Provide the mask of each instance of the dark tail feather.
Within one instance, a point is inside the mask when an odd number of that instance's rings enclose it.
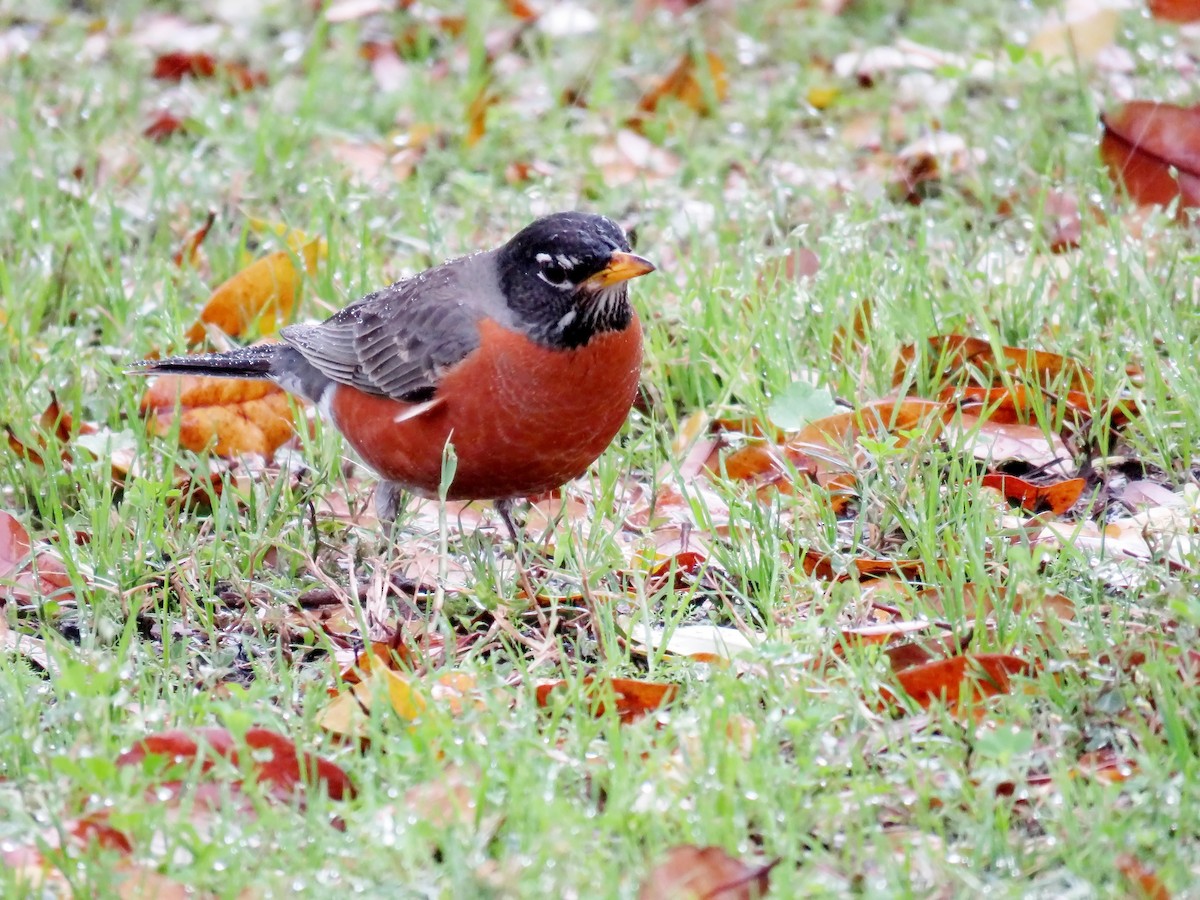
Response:
[[[205,376],[250,379],[269,379],[273,373],[273,363],[286,345],[276,344],[260,344],[227,352],[169,357],[161,360],[147,360],[133,365],[127,372],[131,374],[151,375],[156,374],[187,374]]]

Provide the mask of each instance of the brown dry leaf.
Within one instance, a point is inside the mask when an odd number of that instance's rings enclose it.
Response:
[[[1044,485],[1035,484],[1017,476],[1002,474],[986,474],[981,480],[982,487],[996,490],[1007,500],[1021,506],[1025,511],[1035,514],[1049,511],[1055,515],[1063,515],[1078,501],[1086,485],[1085,479],[1075,478]]]
[[[1011,675],[1034,675],[1034,666],[1019,657],[1003,654],[976,654],[953,657],[908,668],[895,674],[896,680],[903,692],[924,708],[941,699],[953,710],[957,710],[963,695],[963,686],[967,685],[969,702],[976,703],[983,698],[1011,692]],[[903,708],[899,696],[887,688],[883,688],[882,693],[885,700],[895,708]]]
[[[1011,610],[1013,614],[1028,612],[1038,618],[1045,618],[1045,612],[1062,621],[1072,621],[1075,616],[1075,607],[1070,598],[1058,593],[1048,593],[1032,585],[1018,588],[1013,596]],[[995,612],[993,593],[982,585],[969,582],[962,586],[961,596],[957,597],[963,619],[972,620],[981,615],[985,618],[993,616]],[[957,612],[947,600],[948,592],[946,588],[934,587],[918,591],[912,599],[945,617]]]
[[[705,72],[700,71],[699,59],[691,53],[686,53],[668,75],[643,95],[638,104],[639,114],[626,123],[631,127],[638,128],[645,117],[654,114],[664,99],[676,100],[700,115],[710,115],[715,111],[714,103],[721,103],[727,99],[729,90],[729,79],[724,63],[713,52],[705,52],[701,57]]]
[[[1181,218],[1185,209],[1200,207],[1200,106],[1185,107],[1151,101],[1132,101],[1101,117],[1105,129],[1100,148],[1100,155],[1112,178],[1123,186],[1137,204],[1167,206],[1178,200]]]
[[[175,134],[184,133],[188,130],[186,120],[167,110],[160,110],[153,114],[148,123],[143,130],[142,135],[158,143],[163,143]]]
[[[924,438],[935,440],[952,411],[947,405],[939,402],[907,397],[898,401],[884,400],[867,403],[855,411],[834,414],[809,423],[789,439],[785,445],[789,453],[798,451],[802,454],[808,449],[840,451],[864,437],[880,441],[889,435],[895,436],[897,446],[906,446],[912,438],[904,432],[922,431]],[[820,460],[821,454],[812,454]]]
[[[189,330],[187,337],[190,344],[199,344],[207,335],[206,324],[216,327],[231,337],[243,337],[253,328],[264,335],[273,333],[292,316],[295,309],[298,290],[303,276],[298,270],[292,253],[281,250],[255,262],[216,288],[200,314],[200,321]],[[299,251],[308,276],[315,276],[321,243],[314,240]]]
[[[152,77],[159,80],[179,82],[188,77],[200,79],[211,78],[220,73],[227,81],[233,92],[244,92],[267,83],[267,76],[263,72],[252,70],[240,62],[218,62],[211,54],[203,52],[174,51],[162,54],[156,59]]]
[[[33,553],[30,536],[18,519],[9,512],[0,510],[0,606],[4,600],[26,601],[35,596],[57,596],[64,599],[63,592],[71,587],[71,579],[62,561],[49,552]]]
[[[954,403],[964,412],[990,421],[1007,424],[1025,424],[1037,422],[1041,416],[1050,421],[1057,421],[1060,416],[1078,428],[1087,418],[1103,418],[1115,429],[1129,423],[1139,413],[1135,402],[1129,399],[1116,399],[1097,407],[1088,393],[1072,390],[1048,393],[1036,385],[1017,384],[1010,386],[986,387],[968,385],[961,387],[951,385],[944,388],[939,397],[943,402]]]
[[[720,847],[710,846],[680,845],[669,850],[664,859],[653,868],[641,886],[638,896],[639,900],[752,900],[766,896],[769,889],[770,873],[778,861],[751,866],[731,856]]]
[[[1147,6],[1152,16],[1157,19],[1182,24],[1200,21],[1200,0],[1148,0]]]
[[[959,178],[969,173],[986,160],[986,153],[982,149],[969,147],[963,137],[943,132],[934,132],[903,148],[896,155],[895,183],[902,197],[909,203],[918,204],[929,194],[930,188],[950,178]]]
[[[196,453],[208,449],[225,458],[254,453],[268,458],[294,435],[291,403],[282,388],[270,382],[194,376],[159,375],[153,382],[142,399],[140,409],[153,433],[164,437],[179,427],[179,445]]]
[[[196,263],[200,247],[214,224],[216,216],[215,211],[209,210],[205,222],[188,236],[173,258],[175,265],[181,267],[185,264],[192,265]]]
[[[1121,8],[1111,0],[1068,0],[1060,7],[1051,7],[1029,43],[1029,51],[1040,54],[1049,63],[1069,65],[1093,62],[1100,52],[1115,43]]]
[[[1005,424],[979,420],[975,417],[964,415],[959,419],[957,432],[950,437],[956,445],[970,444],[970,451],[975,458],[991,466],[1009,460],[1020,461],[1048,476],[1066,479],[1072,475],[1072,456],[1062,438],[1056,434],[1047,435],[1042,428],[1031,425]]]
[[[486,133],[486,120],[489,109],[498,103],[500,98],[489,83],[484,83],[468,106],[466,113],[467,131],[463,141],[467,147],[473,147],[481,140]]]
[[[1090,395],[1093,387],[1093,376],[1082,364],[1071,358],[1044,351],[1004,346],[994,347],[988,340],[954,334],[930,337],[921,360],[928,377],[937,382],[988,387],[1005,386],[1005,375],[1025,383],[1057,387]],[[906,381],[909,370],[918,358],[918,345],[907,345],[902,348],[893,375],[893,385],[897,386]]]
[[[678,156],[658,146],[633,130],[625,128],[620,130],[610,140],[602,140],[594,145],[591,152],[592,162],[599,170],[606,185],[611,188],[641,183],[650,185],[672,178],[680,169],[682,164]]]
[[[853,579],[862,580],[893,576],[899,578],[919,578],[924,570],[924,563],[920,560],[906,560],[859,558],[853,558],[840,563],[832,556],[811,549],[806,551],[801,560],[801,566],[805,574],[824,580],[841,581]]]
[[[1153,869],[1129,853],[1123,853],[1116,858],[1116,867],[1128,881],[1133,889],[1132,896],[1145,900],[1171,900],[1171,894]]]
[[[97,433],[98,429],[96,425],[86,422],[75,424],[72,417],[60,404],[55,393],[51,392],[51,398],[47,407],[39,417],[34,437],[37,444],[36,450],[21,442],[9,424],[4,426],[9,446],[14,453],[40,467],[46,466],[43,455],[53,443],[58,455],[65,466],[70,464],[72,454],[70,443],[75,437],[81,434],[88,435]]]
[[[352,180],[363,187],[388,188],[409,178],[437,135],[433,127],[425,124],[416,124],[411,127],[407,133],[385,144],[340,140],[331,141],[327,145],[328,152],[347,169]]]
[[[677,685],[618,678],[597,680],[589,677],[584,679],[584,688],[590,702],[593,715],[601,718],[606,712],[606,696],[612,696],[617,714],[622,724],[629,724],[638,720],[674,699],[678,691]],[[560,680],[538,684],[536,688],[537,703],[541,707],[547,706],[552,692],[568,687],[568,682]]]

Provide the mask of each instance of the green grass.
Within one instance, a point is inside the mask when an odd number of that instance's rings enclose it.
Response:
[[[74,595],[0,604],[12,633],[42,638],[55,664],[49,675],[14,651],[0,655],[0,853],[99,808],[132,839],[138,864],[213,895],[358,892],[370,896],[632,896],[656,859],[677,843],[718,844],[736,856],[775,858],[773,896],[1132,895],[1116,860],[1130,852],[1182,896],[1200,879],[1200,699],[1163,653],[1127,673],[1104,656],[1162,633],[1186,649],[1200,628],[1198,556],[1129,566],[1132,586],[1119,590],[1091,552],[1013,544],[972,480],[978,468],[953,447],[872,448],[858,514],[840,520],[808,490],[760,503],[741,485],[718,481],[712,489],[729,505],[730,538],[712,539],[704,496],[693,497],[693,518],[723,575],[686,591],[655,587],[629,555],[654,537],[618,527],[635,505],[627,488],[679,463],[672,442],[688,414],[761,415],[795,380],[815,381],[855,405],[888,395],[900,346],[953,331],[1075,356],[1094,373],[1100,398],[1131,392],[1144,413],[1101,455],[1124,454],[1174,490],[1199,475],[1197,239],[1160,215],[1136,237],[1097,157],[1098,113],[1132,81],[1136,95],[1187,102],[1192,85],[1163,60],[1193,39],[1127,10],[1118,44],[1134,51],[1134,73],[1049,68],[1017,51],[1037,17],[1025,4],[860,3],[837,19],[770,0],[636,21],[623,3],[595,3],[599,33],[549,38],[533,28],[490,76],[499,99],[480,143],[465,147],[466,110],[488,75],[488,43],[516,23],[500,4],[471,3],[461,36],[420,35],[399,91],[377,89],[359,43],[406,28],[405,13],[330,25],[303,3],[181,8],[194,23],[218,26],[217,54],[266,71],[269,86],[233,96],[218,81],[152,82],[153,51],[141,45],[152,4],[125,2],[94,16],[73,5],[0,15],[4,30],[30,39],[0,63],[0,419],[29,444],[52,391],[74,419],[102,426],[90,446],[135,447],[139,470],[114,488],[108,459],[73,443],[67,462],[39,467],[0,447],[0,503],[65,562]],[[174,467],[203,471],[206,461],[146,432],[136,409],[145,384],[123,369],[152,351],[174,351],[213,287],[276,244],[248,231],[253,216],[326,236],[330,254],[306,291],[302,315],[316,317],[400,276],[500,240],[540,212],[577,206],[605,212],[638,229],[638,250],[662,265],[633,289],[647,327],[646,404],[584,482],[595,512],[559,523],[546,563],[550,589],[575,606],[584,586],[600,598],[598,630],[612,639],[619,614],[647,611],[653,623],[741,620],[767,638],[747,671],[637,654],[566,624],[542,657],[503,634],[470,647],[454,665],[475,677],[481,701],[456,717],[437,704],[414,724],[375,704],[367,750],[336,745],[316,722],[336,675],[329,637],[303,625],[295,600],[325,582],[365,584],[438,545],[426,515],[393,548],[377,531],[311,512],[333,497],[365,501],[370,486],[332,428],[319,426],[273,468],[236,467],[209,511],[181,505]],[[876,688],[890,677],[878,653],[855,654],[828,671],[809,664],[833,649],[828,628],[863,618],[861,588],[809,579],[796,561],[806,549],[923,560],[926,582],[953,597],[974,581],[1000,600],[997,628],[946,611],[973,649],[1041,659],[1041,674],[989,703],[980,723],[940,709],[896,720],[875,710]],[[210,816],[175,811],[146,794],[149,774],[115,766],[117,756],[151,731],[205,725],[270,727],[343,765],[360,791],[354,801],[288,808],[251,789],[254,817],[225,802]],[[707,47],[729,66],[730,95],[708,118],[668,102],[645,130],[679,165],[664,178],[610,185],[592,155],[684,52]],[[507,548],[451,520],[449,568],[466,579],[430,626],[447,635],[485,630],[499,607],[527,639],[544,637],[518,597]],[[867,89],[828,72],[833,55],[902,37],[998,63],[997,77],[980,84],[949,68],[934,77],[954,89],[944,107],[929,109],[894,75]],[[886,183],[893,153],[937,126],[987,155],[917,207],[900,201]],[[579,683],[585,674],[671,680],[681,692],[660,724],[591,717]],[[427,123],[439,133],[408,179],[364,187],[329,150],[335,141],[385,142]],[[1048,254],[1041,195],[1058,187],[1103,203],[1110,214],[1065,255]],[[118,854],[92,848],[62,866],[78,896],[116,895]],[[1077,605],[1076,622],[1047,624],[1007,609],[1019,584],[1067,594]],[[1137,768],[1120,784],[1071,774],[1080,753],[1114,747]],[[410,792],[456,782],[474,801],[474,814],[443,822]],[[171,256],[211,209],[218,218],[204,245],[210,271],[177,270]],[[811,248],[821,268],[808,282],[760,277],[784,251]],[[190,132],[157,145],[140,133],[158,107],[187,114]],[[831,354],[865,298],[874,310],[863,353]],[[875,158],[844,136],[864,121],[879,125],[883,151]],[[572,685],[546,710],[536,708],[533,683],[563,677]],[[533,161],[553,175],[511,186],[505,168]],[[11,867],[3,867],[0,895],[38,895]],[[807,106],[810,88],[839,90],[827,111]],[[586,109],[559,103],[565,90],[583,88]],[[1013,195],[1015,215],[1000,220],[992,210]]]

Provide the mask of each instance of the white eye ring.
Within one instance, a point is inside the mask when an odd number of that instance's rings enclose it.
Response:
[[[572,288],[571,282],[566,278],[560,282],[556,282],[549,279],[544,272],[539,271],[537,274],[539,278],[549,285],[557,289],[565,291]]]

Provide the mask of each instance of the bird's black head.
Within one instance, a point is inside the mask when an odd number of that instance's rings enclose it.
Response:
[[[628,299],[627,280],[654,271],[654,265],[630,252],[630,246],[622,229],[607,217],[579,212],[564,212],[538,219],[522,230],[498,251],[497,263],[501,284],[508,304],[527,334],[547,346],[567,348],[585,345],[595,334],[627,328],[634,314]]]

